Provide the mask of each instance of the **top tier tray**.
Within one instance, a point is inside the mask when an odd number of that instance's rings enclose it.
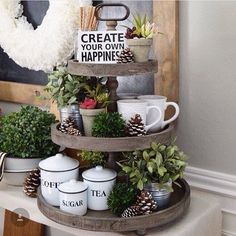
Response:
[[[107,76],[107,77],[126,76],[139,75],[149,73],[156,73],[158,70],[158,62],[154,60],[150,60],[146,62],[122,64],[97,64],[79,63],[78,61],[74,60],[70,60],[68,63],[68,69],[67,67],[68,72],[75,75],[90,76],[100,77]]]
[[[60,132],[57,128],[59,124],[56,124],[51,126],[51,133],[52,141],[57,144],[63,146],[74,149],[85,150],[95,151],[108,152],[119,152],[128,151],[141,150],[150,147],[151,142],[156,142],[167,143],[171,140],[173,133],[174,125],[167,126],[164,130],[158,133],[155,133],[143,136],[135,137],[129,137],[107,138],[102,138],[83,136],[76,136],[70,135]]]

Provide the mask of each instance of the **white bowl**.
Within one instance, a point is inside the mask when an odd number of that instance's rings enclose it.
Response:
[[[13,170],[16,171],[21,172],[21,170],[31,170],[37,167],[38,167],[39,162],[43,159],[41,158],[24,158],[10,157],[6,157],[5,160],[4,169],[8,171],[9,173],[9,170]]]
[[[25,179],[27,175],[31,170],[5,170],[3,176],[3,180],[6,184],[16,186],[23,186]]]

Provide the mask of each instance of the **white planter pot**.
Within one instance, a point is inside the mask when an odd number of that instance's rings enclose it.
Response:
[[[152,39],[138,38],[136,39],[126,39],[127,46],[129,47],[132,52],[133,53],[135,62],[143,62],[148,61],[149,58],[149,54],[150,48],[152,44]]]
[[[68,181],[72,179],[78,179],[79,175],[79,161],[68,157],[61,154],[57,154],[57,155],[46,159],[40,162],[39,165],[40,170],[41,174],[41,189],[42,195],[48,203],[54,206],[58,206],[60,205],[59,196],[58,186],[63,183]]]
[[[68,182],[66,182],[62,184],[58,187],[59,193],[60,204],[60,208],[61,210],[72,214],[79,215],[81,216],[86,214],[87,212],[87,193],[88,185],[83,182],[72,179]]]
[[[31,170],[25,171],[4,171],[3,179],[3,183],[4,182],[9,185],[18,186],[23,186],[25,180],[27,175]]]
[[[31,170],[36,168],[41,160],[43,159],[41,158],[26,158],[10,157],[6,157],[5,160],[4,169],[7,171],[27,170]]]
[[[83,180],[88,186],[88,208],[92,210],[98,210],[96,211],[106,210],[108,209],[107,200],[110,193],[116,181],[116,178],[117,174],[114,170],[106,169],[105,169],[101,166],[96,166],[96,167],[83,172],[82,174]]]

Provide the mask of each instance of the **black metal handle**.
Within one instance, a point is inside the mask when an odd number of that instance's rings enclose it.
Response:
[[[103,3],[98,5],[97,4],[95,11],[95,15],[97,19],[97,20],[102,21],[121,21],[125,20],[129,17],[130,13],[130,11],[129,7],[124,4],[120,3]],[[105,19],[100,17],[99,14],[99,10],[104,7],[122,7],[126,9],[126,15],[124,17],[120,18],[107,18]]]

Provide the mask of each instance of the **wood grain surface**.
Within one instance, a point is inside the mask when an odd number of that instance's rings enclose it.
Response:
[[[114,215],[109,211],[93,211],[89,210],[85,216],[78,216],[68,213],[62,211],[58,208],[52,206],[47,203],[44,199],[40,192],[37,200],[40,211],[46,216],[52,220],[58,223],[73,227],[87,230],[98,231],[110,231],[112,232],[142,230],[155,227],[162,227],[166,224],[169,224],[179,218],[185,213],[189,206],[190,202],[190,191],[189,186],[185,180],[181,180],[180,183],[182,187],[181,188],[175,185],[175,191],[171,195],[170,203],[167,208],[163,210],[159,210],[149,215],[139,216],[127,218],[121,218]]]
[[[38,97],[36,96],[44,96],[45,92],[43,91],[44,87],[44,86],[28,84],[19,83],[11,82],[0,81],[0,101],[4,101],[9,102],[26,104],[37,105],[41,106],[46,104],[49,102],[48,101],[36,98]]]
[[[169,101],[178,102],[179,98],[179,41],[179,1],[169,1],[165,0],[163,1],[153,1],[153,18],[155,23],[157,23],[159,32],[163,33],[163,35],[159,34],[154,38],[154,45],[155,55],[157,56],[158,64],[158,73],[155,74],[155,94],[163,95],[167,97]],[[168,111],[167,118],[171,115],[173,111]]]
[[[153,73],[157,72],[158,68],[158,64],[157,61],[149,60],[151,61],[139,63],[117,64],[94,64],[80,63],[74,60],[70,60],[68,63],[68,69],[69,73],[77,75],[90,76],[95,76],[99,77],[102,76],[108,76],[112,77],[117,76],[124,76],[139,75],[147,73]]]
[[[57,144],[66,147],[74,149],[83,150],[97,151],[106,152],[117,152],[128,151],[141,150],[150,147],[152,141],[159,142],[168,144],[170,141],[174,132],[174,126],[172,125],[169,126],[161,132],[137,137],[131,137],[109,138],[102,138],[83,136],[76,136],[70,135],[60,132],[57,128],[58,124],[52,126],[51,133],[52,141]]]
[[[32,221],[10,211],[6,210],[5,210],[4,229],[3,236],[44,236],[44,230],[45,226],[36,222]]]

